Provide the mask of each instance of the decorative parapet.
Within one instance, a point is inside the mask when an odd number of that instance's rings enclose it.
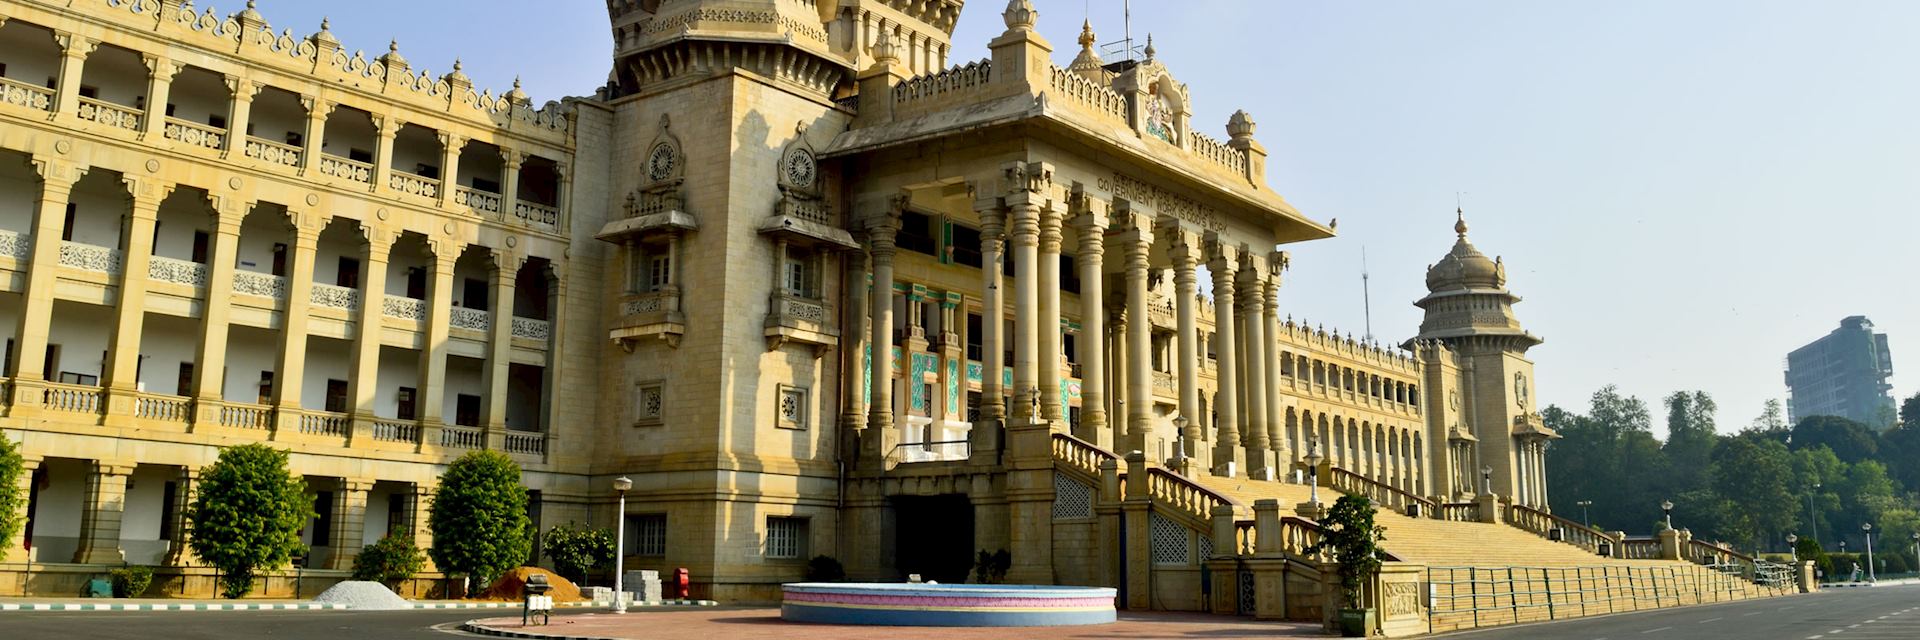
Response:
[[[944,109],[958,102],[968,102],[966,94],[975,90],[985,90],[992,78],[992,65],[990,60],[979,60],[940,71],[911,78],[893,87],[892,92],[896,117],[911,111],[923,112]]]
[[[188,145],[217,151],[224,148],[227,130],[167,116],[164,123],[164,138]]]
[[[382,306],[383,316],[411,321],[424,321],[427,316],[424,300],[388,294],[383,299]]]
[[[0,78],[0,103],[42,111],[51,111],[54,94],[53,89],[5,78]]]
[[[62,241],[59,253],[59,265],[81,270],[118,275],[123,263],[121,252],[115,249],[69,241]]]
[[[247,157],[273,164],[282,165],[288,167],[301,167],[302,148],[292,146],[255,137],[247,136],[244,152]]]
[[[310,293],[310,303],[317,307],[345,310],[351,314],[359,308],[361,292],[357,289],[322,283],[312,283]]]
[[[485,311],[463,307],[453,307],[450,314],[449,325],[453,328],[481,332],[487,332],[491,326],[491,318],[489,313]]]
[[[205,286],[208,281],[208,269],[206,265],[189,261],[153,255],[149,260],[148,277],[153,280],[197,287]]]
[[[1049,69],[1049,87],[1101,118],[1121,127],[1129,126],[1127,113],[1128,109],[1126,99],[1109,87],[1100,85],[1089,79],[1066,69],[1054,66]]]
[[[813,346],[816,358],[822,355],[828,350],[838,345],[839,329],[831,322],[835,316],[832,307],[823,300],[790,295],[783,292],[776,292],[769,298],[769,312],[764,324],[764,334],[769,352],[791,342]]]
[[[13,231],[0,230],[0,257],[9,257],[17,259],[26,259],[30,257],[32,244],[32,235]]]
[[[274,299],[284,299],[287,294],[287,283],[284,277],[241,269],[237,269],[234,273],[234,280],[233,291],[237,293],[259,296]]]
[[[550,322],[543,320],[514,317],[511,332],[512,338],[517,338],[538,341],[543,343],[550,339]]]
[[[221,17],[213,7],[198,8],[189,3],[149,0],[79,0],[99,7],[88,11],[88,16],[117,22],[122,29],[143,34],[157,32],[156,37],[227,53],[238,52],[252,64],[269,67],[295,77],[312,77],[321,84],[352,88],[383,95],[422,110],[473,120],[492,128],[506,128],[514,132],[540,136],[561,145],[572,124],[562,103],[549,101],[537,109],[517,90],[495,95],[490,90],[475,92],[466,77],[457,71],[439,77],[424,69],[415,74],[393,45],[387,54],[370,59],[364,52],[344,50],[323,21],[320,32],[296,39],[289,28],[278,34],[252,10]],[[125,114],[98,116],[126,126]],[[112,112],[113,104],[102,110],[97,106],[93,113]],[[133,125],[126,128],[138,130],[136,113]]]

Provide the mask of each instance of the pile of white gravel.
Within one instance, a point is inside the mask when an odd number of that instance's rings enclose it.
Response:
[[[345,605],[352,610],[391,610],[412,608],[412,603],[400,597],[383,584],[371,581],[342,581],[313,598],[316,603],[328,603]]]

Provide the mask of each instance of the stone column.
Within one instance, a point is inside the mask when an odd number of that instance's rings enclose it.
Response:
[[[894,421],[892,397],[894,366],[893,352],[893,302],[895,242],[902,213],[909,200],[907,195],[894,197],[885,211],[868,222],[870,249],[873,267],[871,338],[872,352],[870,403],[868,420],[861,442],[863,463],[879,468],[884,465],[898,434],[893,431]]]
[[[483,423],[490,448],[497,439],[503,447],[507,426],[508,393],[511,358],[511,337],[516,278],[524,259],[507,250],[493,248],[491,276],[492,282],[491,315],[488,327],[488,356],[483,373],[483,383],[487,390]]]
[[[167,105],[172,80],[185,66],[166,57],[142,53],[142,61],[149,70],[146,109],[142,119],[143,130],[140,137],[150,141],[163,139]]]
[[[1262,282],[1261,304],[1263,309],[1262,354],[1260,364],[1265,370],[1265,385],[1259,388],[1264,391],[1267,410],[1265,427],[1268,437],[1268,445],[1275,463],[1275,474],[1283,473],[1290,461],[1287,443],[1283,433],[1282,402],[1279,381],[1279,365],[1280,349],[1278,344],[1279,326],[1277,298],[1281,272],[1285,265],[1284,253],[1274,252],[1267,256],[1270,265]]]
[[[175,478],[175,508],[173,513],[168,515],[173,536],[162,564],[171,567],[184,567],[193,564],[193,555],[190,549],[191,532],[190,522],[186,516],[200,475],[200,469],[181,465]]]
[[[865,428],[864,411],[866,365],[863,359],[867,349],[866,322],[871,293],[865,253],[858,251],[840,252],[844,279],[842,299],[842,340],[844,344],[839,354],[842,360],[840,422],[842,430],[842,450],[844,459],[854,459],[856,452],[844,448],[844,444],[853,442],[855,433]],[[865,240],[863,232],[859,239],[863,245]],[[634,249],[629,247],[630,256]]]
[[[1245,450],[1241,448],[1238,427],[1238,397],[1241,389],[1237,379],[1238,358],[1234,309],[1236,298],[1233,274],[1237,271],[1235,250],[1210,234],[1210,253],[1208,266],[1211,277],[1215,306],[1217,380],[1218,392],[1215,397],[1216,424],[1216,447],[1213,469],[1216,475],[1231,477],[1246,467]]]
[[[1551,513],[1551,506],[1548,488],[1545,456],[1548,446],[1546,441],[1537,443],[1538,450],[1535,461],[1536,475],[1536,483],[1538,487],[1538,497],[1537,504],[1544,511]]]
[[[31,494],[35,473],[42,463],[42,459],[36,456],[23,456],[20,473],[15,482],[20,498],[14,505],[14,515],[23,526],[16,534],[18,539],[0,539],[0,561],[11,561],[28,562],[33,560],[30,553],[30,544],[24,524],[31,519],[31,504],[27,498]],[[18,555],[14,554],[17,549]]]
[[[1176,220],[1172,224],[1166,231],[1171,234],[1169,252],[1173,264],[1176,301],[1179,411],[1186,421],[1183,433],[1178,434],[1182,448],[1179,457],[1203,456],[1201,438],[1207,417],[1200,414],[1198,376],[1200,365],[1196,310],[1198,293],[1196,268],[1201,258],[1199,240],[1195,235],[1180,229]]]
[[[977,192],[974,206],[980,217],[983,266],[982,325],[982,367],[980,419],[974,426],[969,438],[977,461],[994,461],[1001,448],[1007,413],[1003,383],[1005,364],[1004,255],[1004,234],[1005,212],[997,197],[981,197]]]
[[[1038,319],[1037,323],[1039,383],[1043,416],[1058,430],[1065,426],[1065,407],[1061,395],[1061,363],[1063,352],[1063,342],[1060,303],[1060,271],[1063,215],[1053,202],[1046,202],[1039,207],[1038,296]]]
[[[351,570],[356,557],[363,547],[365,517],[370,490],[375,482],[369,480],[343,478],[335,496],[332,535],[329,544],[332,551],[325,568],[336,570]]]
[[[1130,206],[1116,207],[1116,219],[1125,226],[1119,240],[1125,252],[1125,273],[1127,314],[1132,319],[1127,328],[1128,393],[1127,398],[1128,436],[1127,450],[1147,452],[1153,441],[1153,397],[1151,371],[1151,329],[1148,310],[1150,254],[1154,238],[1151,228],[1151,218],[1144,213],[1133,210]]]
[[[1112,448],[1121,449],[1129,442],[1126,398],[1130,392],[1131,375],[1126,352],[1129,333],[1127,312],[1125,301],[1126,292],[1122,290],[1120,303],[1107,307],[1107,319],[1111,329],[1106,346],[1109,354],[1108,377],[1110,393],[1109,408]]]
[[[318,165],[319,157],[323,152],[326,121],[331,112],[337,107],[337,103],[321,100],[314,96],[302,95],[301,102],[308,112],[306,134],[303,140],[304,146],[300,159],[301,163],[299,174],[304,176],[312,172]]]
[[[81,521],[79,545],[72,560],[77,564],[119,564],[124,562],[124,555],[119,547],[122,517],[125,509],[125,495],[127,479],[134,470],[134,465],[95,460],[86,481]]]
[[[443,147],[442,165],[438,203],[443,208],[448,207],[457,184],[458,167],[462,150],[469,140],[467,137],[452,133],[441,131],[437,135]]]
[[[1267,426],[1270,420],[1267,369],[1265,365],[1267,339],[1263,315],[1264,278],[1255,255],[1238,274],[1240,287],[1249,294],[1237,297],[1246,332],[1247,353],[1242,355],[1247,373],[1247,390],[1248,414],[1246,446],[1250,477],[1266,480],[1274,479],[1278,473],[1274,466],[1269,447]]]
[[[40,393],[54,301],[54,290],[66,209],[73,185],[86,173],[87,168],[48,158],[36,156],[32,163],[42,179],[33,233],[30,264],[41,268],[29,268],[22,317],[17,329],[16,368],[14,372],[14,395],[11,415],[22,415],[22,409],[37,410],[43,400]]]
[[[1082,372],[1082,400],[1081,423],[1074,435],[1104,449],[1110,449],[1113,444],[1107,421],[1108,381],[1104,351],[1108,335],[1105,317],[1103,270],[1104,239],[1108,223],[1105,213],[1097,209],[1088,197],[1076,187],[1077,215],[1073,221],[1079,235],[1079,249],[1076,255],[1076,265],[1080,270],[1080,298],[1082,305],[1082,332],[1077,344]]]
[[[356,323],[358,332],[354,342],[350,365],[349,394],[352,404],[347,410],[352,414],[352,443],[370,439],[379,382],[379,367],[384,318],[384,301],[391,249],[398,235],[391,231],[364,225],[360,227],[365,241],[361,256],[366,274],[362,280],[363,290],[361,305],[357,311]]]
[[[527,157],[526,153],[503,146],[499,148],[503,158],[503,186],[502,201],[499,214],[502,220],[511,219],[515,216],[518,200],[520,170]]]
[[[216,215],[208,268],[209,275],[195,370],[196,427],[218,424],[218,407],[213,404],[224,399],[226,356],[229,331],[229,318],[241,228],[247,212],[247,204],[229,196],[211,196],[211,203]]]
[[[226,75],[224,80],[230,92],[230,99],[227,135],[221,153],[221,158],[232,158],[237,150],[244,158],[250,120],[251,103],[257,94],[264,88],[265,84],[244,79],[236,76]]]
[[[421,549],[430,549],[433,544],[433,534],[429,522],[431,510],[430,505],[437,487],[437,479],[414,483],[408,512],[409,527],[415,546]],[[426,556],[421,572],[432,572],[437,570],[430,555],[422,554]]]
[[[121,233],[122,259],[121,272],[118,279],[119,291],[115,307],[116,323],[109,344],[110,359],[106,364],[106,386],[108,390],[108,424],[125,424],[131,421],[138,381],[141,341],[143,335],[148,274],[159,206],[174,187],[155,181],[135,178],[124,180],[131,194],[131,206]]]
[[[1010,190],[1006,198],[1011,228],[1010,237],[1015,268],[1014,331],[1015,354],[1014,377],[1014,406],[1011,412],[1018,422],[1028,422],[1042,418],[1031,410],[1038,402],[1041,355],[1041,335],[1047,328],[1040,326],[1039,291],[1039,243],[1043,190],[1050,179],[1050,170],[1036,164],[1015,164],[1009,170]],[[1034,174],[1045,172],[1046,176]]]
[[[569,289],[571,281],[568,275],[568,262],[563,258],[547,260],[549,289],[548,302],[550,328],[544,346],[547,350],[543,356],[543,384],[540,414],[543,422],[535,427],[545,434],[550,453],[557,440],[552,425],[558,424],[561,407],[553,401],[555,390],[564,387],[573,375],[570,370],[556,366],[556,353],[561,336],[565,335],[571,325],[571,315],[563,301],[571,299]],[[675,269],[675,288],[679,290],[678,273]]]
[[[434,257],[428,294],[426,336],[421,353],[422,360],[419,369],[421,376],[417,416],[422,425],[429,425],[436,433],[442,422],[442,411],[444,402],[448,336],[454,281],[454,267],[465,245],[449,238],[432,242]]]
[[[62,50],[56,90],[56,98],[53,107],[57,119],[70,121],[78,117],[78,100],[85,59],[100,44],[98,40],[63,31],[55,30],[54,35],[57,44]]]
[[[369,191],[380,193],[392,193],[388,183],[388,177],[392,171],[391,164],[394,142],[397,132],[404,124],[401,120],[394,116],[371,111],[370,116],[376,130],[375,155]]]
[[[294,214],[297,219],[289,275],[287,279],[287,296],[282,327],[282,343],[276,368],[273,399],[279,419],[275,429],[297,425],[297,417],[288,414],[299,409],[306,348],[308,309],[311,301],[314,266],[321,227],[310,222],[305,215]],[[363,292],[361,303],[363,307],[370,304]]]

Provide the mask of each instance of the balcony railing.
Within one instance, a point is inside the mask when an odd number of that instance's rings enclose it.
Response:
[[[213,150],[223,149],[227,130],[180,119],[168,117],[164,122],[164,134],[167,139]]]
[[[427,198],[438,198],[441,184],[439,180],[395,170],[389,170],[388,187],[402,193],[420,196]]]
[[[455,185],[453,195],[455,205],[468,207],[478,212],[500,214],[501,196],[495,193],[479,190],[469,187]]]
[[[305,434],[345,437],[351,432],[351,419],[347,414],[316,411],[305,411],[300,414],[299,431]]]
[[[180,423],[190,422],[193,415],[192,401],[187,397],[147,393],[141,392],[135,397],[134,408],[134,416],[141,419]]]
[[[24,260],[30,258],[32,245],[32,235],[13,231],[0,230],[0,256]]]
[[[222,402],[216,407],[215,418],[220,426],[246,429],[271,430],[274,424],[272,408],[264,405],[239,403]]]
[[[142,117],[140,112],[131,108],[91,98],[79,96],[77,114],[80,119],[130,131],[140,132],[142,125]]]
[[[151,280],[201,287],[206,285],[208,280],[208,270],[206,265],[189,261],[159,256],[152,256],[149,263],[148,274]]]
[[[419,443],[421,438],[421,427],[416,423],[404,421],[382,419],[376,419],[373,424],[372,433],[375,440],[393,442]]]
[[[102,389],[96,386],[84,386],[48,382],[43,391],[43,406],[49,410],[89,414],[100,414],[104,406]]]
[[[449,425],[442,428],[440,446],[452,448],[476,449],[483,449],[485,445],[485,434],[480,428],[453,426]]]
[[[310,303],[319,307],[341,309],[350,312],[356,311],[359,307],[360,301],[360,291],[356,289],[321,283],[314,283],[311,288]]]
[[[620,307],[622,315],[629,316],[662,312],[679,312],[679,290],[675,288],[669,288],[658,291],[630,294],[624,296]]]
[[[503,449],[509,453],[540,455],[546,455],[546,441],[545,434],[534,432],[522,432],[506,431]]]
[[[404,320],[422,321],[426,319],[425,301],[418,299],[393,295],[386,295],[383,300],[383,315]]]
[[[373,164],[321,153],[319,160],[319,169],[321,174],[363,183],[372,184]]]
[[[54,95],[52,89],[5,78],[0,78],[0,103],[9,104],[42,111],[51,111]]]
[[[548,340],[550,332],[550,325],[548,321],[514,317],[512,328],[512,337],[543,341]]]
[[[121,266],[121,252],[114,249],[64,240],[60,248],[59,265],[77,269],[112,274],[119,274]]]
[[[287,283],[285,277],[245,270],[235,270],[233,289],[235,293],[260,296],[275,299],[285,299],[287,292]]]
[[[553,232],[557,232],[558,226],[559,210],[553,207],[522,201],[518,201],[515,207],[515,217],[524,225],[537,229]]]
[[[273,164],[278,164],[290,167],[300,167],[303,150],[297,147],[250,136],[247,136],[245,147],[245,156]]]
[[[450,318],[450,327],[485,332],[490,329],[490,314],[486,311],[462,307],[452,307]]]

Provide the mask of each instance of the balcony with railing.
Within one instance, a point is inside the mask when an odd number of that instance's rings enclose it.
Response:
[[[121,252],[116,249],[71,241],[62,241],[59,253],[59,265],[83,271],[115,275],[119,274],[123,263]]]
[[[625,343],[657,338],[674,345],[685,332],[685,319],[680,310],[680,292],[677,287],[667,286],[653,291],[623,294],[617,302],[618,315],[614,318],[609,333],[611,339]]]
[[[31,257],[32,239],[31,234],[7,230],[0,230],[0,258],[7,258],[19,261],[27,260]]]
[[[140,392],[135,395],[133,408],[134,417],[145,420],[183,424],[189,423],[193,419],[194,411],[192,399],[180,396]]]
[[[164,135],[166,139],[176,141],[188,146],[218,151],[223,149],[228,132],[224,129],[172,117],[167,117],[164,121]]]
[[[491,315],[488,311],[462,307],[452,307],[449,319],[449,324],[452,329],[463,330],[484,333],[491,329]]]
[[[449,425],[441,428],[439,446],[446,448],[479,450],[485,448],[486,440],[484,431],[480,428]]]
[[[440,192],[441,184],[439,180],[396,170],[390,170],[388,176],[388,187],[397,192],[432,199],[438,199]]]
[[[246,157],[255,159],[270,164],[293,168],[301,166],[301,159],[304,152],[301,148],[253,136],[246,136],[244,153]]]
[[[352,421],[349,415],[342,413],[319,411],[304,410],[299,412],[299,432],[307,435],[340,438],[345,438],[350,435]]]
[[[284,300],[287,295],[287,281],[285,277],[241,269],[234,271],[233,289],[234,293],[256,296],[277,300]]]
[[[54,97],[53,89],[2,77],[0,77],[0,103],[41,111],[51,111]]]
[[[385,442],[395,442],[417,444],[421,442],[421,426],[414,422],[389,419],[375,419],[372,426],[372,435],[374,440]]]
[[[372,184],[373,165],[369,163],[324,153],[319,156],[318,168],[321,174],[356,182],[368,184]]]
[[[110,128],[130,132],[140,132],[142,127],[142,113],[134,108],[83,96],[78,96],[76,116],[84,121],[105,125]]]
[[[530,340],[544,343],[550,339],[550,325],[549,321],[517,317],[512,318],[513,324],[511,331],[512,338]]]
[[[425,301],[414,298],[388,294],[384,296],[382,304],[382,312],[385,317],[398,319],[415,323],[424,322],[427,318],[427,313]]]
[[[559,208],[522,200],[515,203],[514,220],[523,226],[537,230],[553,233],[557,233],[559,229]]]
[[[546,434],[537,432],[509,431],[504,434],[503,448],[507,453],[535,456],[546,456],[547,449]]]
[[[62,412],[93,415],[100,415],[105,409],[105,396],[101,387],[49,382],[42,382],[42,405],[46,410]]]
[[[156,281],[183,285],[196,288],[203,287],[207,284],[209,271],[206,265],[190,261],[156,255],[150,257],[148,272],[149,279]]]
[[[455,185],[453,193],[453,201],[456,206],[465,207],[484,218],[491,219],[499,219],[501,210],[501,194],[482,190],[471,187]]]
[[[316,307],[331,309],[337,309],[352,313],[358,310],[362,293],[357,289],[322,283],[312,283],[309,303]]]

